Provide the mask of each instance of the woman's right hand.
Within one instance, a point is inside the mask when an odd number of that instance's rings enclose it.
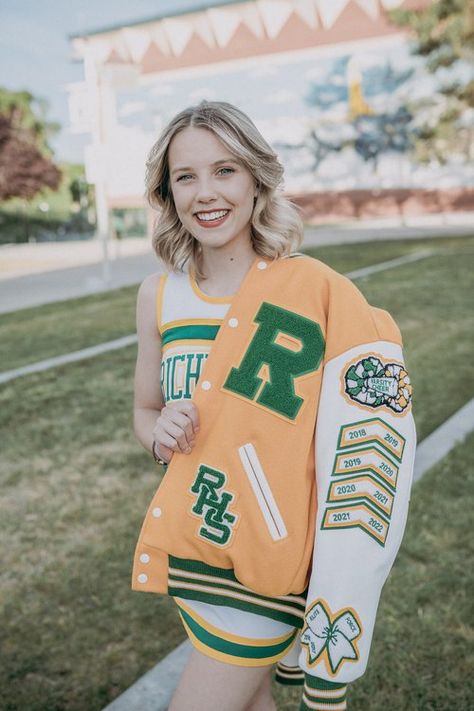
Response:
[[[195,435],[199,430],[199,413],[194,403],[190,400],[181,400],[169,403],[161,410],[152,433],[155,443],[155,449],[158,455],[169,464],[174,452],[189,454],[194,446]]]

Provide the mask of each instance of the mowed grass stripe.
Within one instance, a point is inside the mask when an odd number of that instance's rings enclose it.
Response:
[[[137,343],[137,336],[133,334],[106,343],[48,359],[6,372],[0,374],[0,384],[30,374],[47,370],[59,366],[94,357],[113,350],[117,350]]]
[[[61,365],[93,357],[109,351],[135,344],[137,340],[135,333],[127,336],[90,347],[40,361],[8,371],[0,372],[0,384],[10,381],[22,376],[46,370]],[[375,273],[398,267],[407,263],[418,261],[431,255],[434,251],[426,249],[419,252],[402,256],[397,258],[368,266],[345,274],[349,278],[354,280],[368,276]],[[218,330],[218,326],[201,326],[191,327],[178,327],[170,329],[163,334],[163,346],[176,339],[178,334],[181,330],[187,339],[198,338],[211,334],[211,338],[215,336]]]
[[[131,560],[144,514],[161,476],[132,434],[132,392],[134,352],[129,348],[6,383],[0,391],[0,419],[2,430],[1,540],[4,557],[0,619],[3,641],[2,665],[0,669],[0,706],[12,709],[101,709],[186,638],[172,600],[155,595],[136,594],[130,590]],[[387,607],[383,603],[378,629],[383,626],[384,636],[372,652],[370,669],[378,670],[369,680],[379,693],[390,690],[373,708],[391,708],[396,684],[402,691],[399,709],[450,708],[430,701],[453,693],[453,707],[461,708],[468,684],[464,650],[467,632],[459,626],[457,608],[469,595],[464,567],[467,554],[463,541],[466,524],[463,507],[470,490],[468,480],[472,470],[472,442],[465,459],[456,459],[454,469],[443,470],[442,484],[457,482],[456,500],[441,487],[430,488],[420,510],[423,547],[418,554],[430,559],[430,567],[405,578]],[[405,351],[415,388],[415,413],[421,440],[469,398],[469,326],[473,324],[470,303],[470,254],[432,256],[421,265],[407,265],[392,273],[374,275],[359,284],[372,303],[391,309],[405,334]],[[425,650],[423,640],[412,640],[419,627],[413,620],[420,596],[433,602],[426,625],[433,627]],[[450,655],[442,667],[439,652],[444,635],[450,639],[448,581],[454,590],[453,605],[454,633],[461,636],[446,647]],[[429,547],[437,535],[436,558]],[[437,584],[443,576],[447,579],[437,595]],[[371,705],[354,702],[354,711]],[[443,545],[447,549],[448,567],[444,566]],[[420,499],[417,488],[411,506]],[[444,625],[439,630],[437,614]],[[431,481],[431,473],[420,484]]]
[[[135,331],[135,308],[137,285],[100,294],[0,315],[0,371],[4,372],[64,354],[77,351],[111,341]],[[422,249],[431,248],[438,250],[462,250],[472,243],[472,238],[464,237],[432,240],[413,240],[360,244],[352,244],[320,247],[306,250],[311,254],[342,273],[352,271],[402,256],[412,254]]]
[[[135,309],[138,285],[66,301],[54,303],[0,315],[0,371],[4,372],[44,360],[98,345],[122,337],[135,331]]]

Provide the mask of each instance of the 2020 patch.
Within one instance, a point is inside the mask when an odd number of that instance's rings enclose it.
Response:
[[[385,407],[398,414],[403,413],[409,406],[412,396],[412,386],[407,372],[402,364],[396,363],[384,363],[375,356],[367,356],[348,366],[344,376],[344,391],[349,398],[360,405],[373,409],[381,407]]]

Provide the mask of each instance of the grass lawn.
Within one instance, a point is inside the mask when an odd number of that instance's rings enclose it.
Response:
[[[185,638],[171,599],[130,591],[131,560],[144,514],[159,481],[159,473],[132,435],[132,386],[135,346],[10,382],[0,388],[0,424],[2,431],[1,543],[4,553],[1,577],[0,624],[2,631],[2,663],[0,669],[0,708],[11,711],[95,711],[104,707]],[[473,526],[466,500],[473,487],[473,437],[432,470],[414,490],[408,528],[401,553],[384,592],[368,672],[351,690],[350,711],[419,711],[472,709],[472,630],[468,623],[472,581],[466,564]],[[415,389],[414,409],[420,441],[472,396],[472,369],[469,351],[473,317],[469,291],[473,269],[474,239],[434,240],[434,256],[357,282],[371,303],[386,308],[394,315],[404,335],[406,359]],[[134,288],[2,316],[2,370],[134,332]],[[343,271],[389,259],[421,246],[411,241],[323,248],[316,255]],[[299,691],[276,688],[279,709],[296,709]]]
[[[0,329],[3,336],[0,342],[0,371],[5,371],[48,358],[102,343],[135,332],[135,302],[137,287],[132,286],[100,294],[0,315]],[[380,242],[376,246],[367,244],[327,246],[306,251],[342,273],[384,261],[428,247],[440,252],[468,249],[473,242],[471,238],[445,238],[447,239],[392,241]]]
[[[474,549],[472,533],[474,521],[471,507],[465,502],[474,496],[474,432],[464,443],[458,446],[415,485],[411,499],[409,520],[401,550],[382,594],[368,668],[364,676],[351,685],[348,694],[348,708],[352,711],[470,711],[474,708],[474,678],[472,672],[474,661],[473,599],[474,575],[472,567],[465,564],[473,558]],[[273,684],[279,711],[297,711],[301,692]]]

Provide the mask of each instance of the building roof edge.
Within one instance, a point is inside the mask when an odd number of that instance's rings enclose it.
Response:
[[[123,22],[108,26],[77,33],[72,33],[67,35],[69,40],[84,38],[116,31],[126,27],[133,27],[154,22],[159,20],[198,12],[216,7],[237,4],[242,4],[253,0],[208,0],[202,2],[195,6],[190,6],[186,8],[182,8],[177,11],[166,11],[153,16],[134,21]]]

